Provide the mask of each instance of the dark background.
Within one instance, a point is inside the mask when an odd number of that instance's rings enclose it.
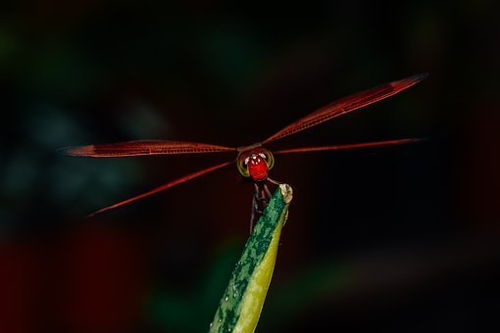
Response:
[[[60,147],[138,139],[176,139],[227,145],[248,145],[264,138],[290,122],[339,97],[420,72],[430,72],[429,79],[395,97],[276,143],[276,147],[323,145],[409,137],[427,137],[425,142],[399,147],[279,156],[271,176],[294,186],[295,195],[282,239],[275,273],[258,332],[370,332],[473,332],[498,330],[500,261],[499,82],[499,44],[498,11],[493,8],[494,1],[399,1],[389,2],[339,1],[275,4],[250,2],[186,1],[174,5],[166,1],[84,1],[40,0],[2,4],[0,35],[0,73],[2,128],[0,163],[0,332],[201,332],[207,330],[232,268],[247,237],[252,185],[242,180],[235,168],[224,169],[150,198],[91,219],[83,219],[87,213],[228,158],[227,154],[109,159],[68,158],[56,152]]]

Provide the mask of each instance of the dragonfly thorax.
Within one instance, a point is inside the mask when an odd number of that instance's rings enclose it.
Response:
[[[274,166],[274,158],[271,152],[264,148],[261,147],[246,151],[240,152],[237,159],[237,166],[239,171],[242,176],[247,177],[251,177],[255,181],[261,181],[267,179],[268,173],[270,169]]]

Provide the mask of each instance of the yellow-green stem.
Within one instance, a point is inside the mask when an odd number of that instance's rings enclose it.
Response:
[[[286,184],[281,184],[271,198],[262,215],[257,222],[254,229],[247,242],[243,252],[233,272],[210,327],[210,332],[219,333],[226,332],[253,333],[258,323],[272,277],[282,228],[286,221],[288,213],[288,206],[292,198],[292,188]]]

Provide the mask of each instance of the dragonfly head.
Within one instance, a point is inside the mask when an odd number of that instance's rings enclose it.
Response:
[[[258,147],[253,149],[240,152],[237,158],[237,167],[241,175],[245,177],[251,177],[255,181],[261,181],[267,179],[268,173],[270,169],[274,166],[274,157],[272,153],[268,150],[262,147]]]

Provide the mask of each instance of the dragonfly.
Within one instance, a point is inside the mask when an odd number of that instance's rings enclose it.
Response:
[[[268,176],[275,163],[274,155],[324,151],[330,151],[389,146],[405,144],[422,140],[417,138],[410,138],[337,145],[310,147],[301,147],[272,151],[267,147],[276,141],[316,126],[334,118],[341,116],[392,96],[415,85],[428,76],[424,73],[377,86],[334,101],[301,118],[278,131],[264,140],[251,145],[236,147],[230,147],[204,143],[163,140],[142,140],[104,144],[100,144],[71,147],[63,151],[68,155],[101,158],[111,158],[137,156],[223,153],[232,152],[237,156],[225,162],[188,174],[143,193],[100,209],[88,216],[93,216],[128,204],[223,168],[234,164],[241,175],[252,180],[254,185],[254,190],[250,223],[250,229],[267,204],[271,196],[270,185],[280,184]]]

